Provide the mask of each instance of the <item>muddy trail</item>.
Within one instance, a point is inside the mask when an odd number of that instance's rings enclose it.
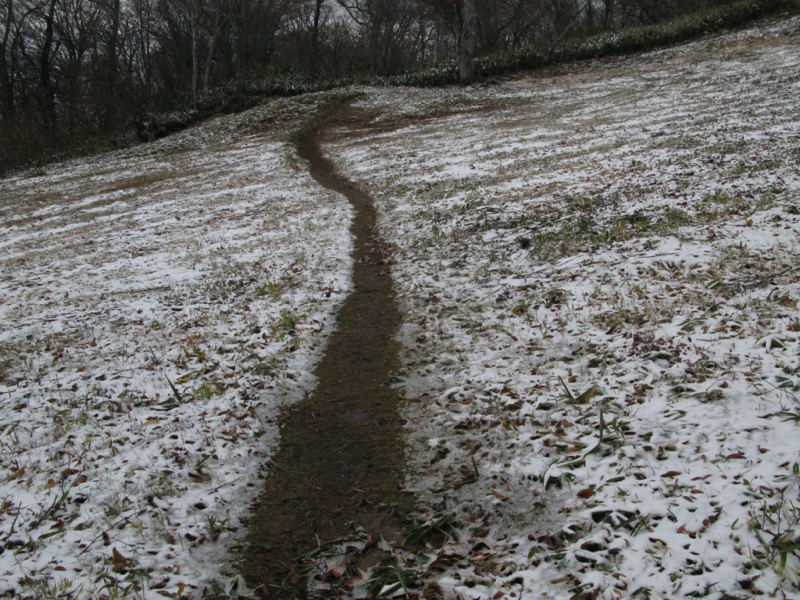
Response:
[[[319,144],[334,125],[356,126],[360,117],[350,109],[340,107],[327,111],[319,127],[299,135],[295,140],[300,156],[308,162],[313,177],[323,186],[346,196],[356,210],[351,230],[355,238],[354,261],[354,289],[341,308],[325,354],[315,372],[318,382],[315,393],[295,406],[282,425],[281,444],[272,461],[263,492],[254,509],[240,569],[248,584],[270,598],[345,597],[353,574],[380,561],[379,539],[401,541],[406,518],[413,508],[413,497],[401,492],[404,469],[402,423],[398,413],[399,395],[387,384],[398,362],[394,337],[401,320],[394,302],[387,252],[377,230],[375,211],[369,198],[350,182],[339,175],[331,162],[324,157]],[[338,553],[335,570],[319,566],[323,560],[349,539],[354,542]]]

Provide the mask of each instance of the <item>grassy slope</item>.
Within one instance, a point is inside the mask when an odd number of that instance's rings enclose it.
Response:
[[[159,142],[129,150],[54,165],[0,181],[0,479],[0,596],[19,598],[124,598],[195,597],[226,569],[225,558],[251,500],[261,489],[259,477],[277,440],[281,411],[313,388],[312,372],[323,340],[332,327],[335,312],[350,286],[350,207],[344,199],[322,190],[305,170],[287,139],[291,131],[318,110],[316,99],[299,102],[273,102],[239,116],[211,121]]]
[[[432,515],[453,515],[462,534],[422,565],[409,561],[449,597],[685,597],[794,596],[798,590],[798,498],[800,379],[798,347],[800,156],[797,152],[800,25],[797,18],[636,57],[595,61],[493,88],[442,92],[371,90],[365,105],[378,112],[374,127],[333,144],[330,150],[352,179],[363,182],[377,199],[387,237],[396,247],[395,278],[405,317],[409,432],[416,468],[408,483],[424,495]]]
[[[383,229],[396,248],[395,278],[404,312],[409,432],[415,470],[410,478],[434,516],[452,515],[463,533],[421,563],[401,554],[390,574],[418,568],[431,596],[440,588],[451,597],[686,596],[794,595],[797,587],[797,435],[793,419],[798,409],[797,301],[798,173],[797,137],[798,23],[793,20],[633,58],[598,61],[483,90],[367,90],[366,105],[383,113],[373,128],[328,148],[352,177],[365,183],[379,203]],[[0,584],[24,597],[121,595],[150,597],[187,595],[231,541],[241,515],[235,508],[272,443],[280,398],[302,395],[306,370],[346,281],[346,209],[315,189],[284,142],[290,127],[315,107],[291,101],[204,125],[156,145],[10,178],[2,183],[4,264],[0,365],[3,385]]]

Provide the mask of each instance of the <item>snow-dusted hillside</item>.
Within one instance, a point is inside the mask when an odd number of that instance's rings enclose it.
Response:
[[[642,56],[571,65],[499,85],[448,90],[364,89],[356,105],[370,111],[371,124],[338,132],[325,149],[340,170],[374,196],[384,237],[394,249],[393,275],[404,322],[402,334],[411,487],[434,522],[456,524],[459,534],[423,558],[397,551],[396,570],[421,582],[408,593],[433,598],[792,598],[800,594],[800,342],[800,20],[795,18]],[[314,387],[311,371],[350,281],[350,209],[343,199],[318,187],[288,141],[289,131],[315,113],[322,98],[274,102],[236,117],[220,118],[156,144],[0,179],[0,595],[24,598],[197,598],[210,583],[234,576],[226,562],[277,438],[280,412]]]
[[[287,141],[287,132],[316,109],[315,103],[278,102],[234,118],[215,120],[170,139],[129,151],[59,165],[0,181],[0,515],[0,594],[30,598],[148,598],[195,596],[214,579],[224,580],[225,554],[251,501],[261,489],[259,474],[275,444],[280,411],[313,387],[312,371],[321,341],[332,326],[336,309],[350,288],[350,208],[345,199],[325,191],[313,181]]]
[[[361,104],[379,113],[372,126],[354,137],[348,132],[327,150],[350,178],[363,183],[378,202],[384,234],[394,246],[396,286],[405,321],[407,415],[414,467],[408,483],[422,495],[434,516],[453,514],[463,533],[434,557],[427,577],[450,598],[555,598],[798,597],[800,570],[800,430],[800,71],[800,22],[796,19],[637,57],[599,61],[483,89],[432,91],[368,90]]]

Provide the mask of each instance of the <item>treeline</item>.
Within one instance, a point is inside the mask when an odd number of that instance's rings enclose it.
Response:
[[[456,59],[461,44],[464,14],[463,0],[0,0],[0,168],[102,135],[131,130],[139,115],[181,106],[195,106],[214,89],[227,84],[291,77],[311,81],[341,77],[389,76]],[[547,48],[569,37],[651,23],[683,13],[725,3],[721,0],[474,0],[477,14],[476,51],[479,55],[530,48]]]

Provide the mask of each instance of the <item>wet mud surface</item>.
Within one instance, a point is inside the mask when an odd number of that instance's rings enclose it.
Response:
[[[309,592],[307,564],[301,559],[347,539],[368,540],[335,575],[345,580],[349,572],[377,563],[378,539],[401,541],[406,516],[413,510],[413,497],[401,492],[404,469],[402,423],[398,414],[399,396],[388,383],[397,365],[397,349],[394,338],[401,319],[393,298],[392,282],[386,250],[376,228],[375,211],[369,198],[350,182],[338,175],[332,163],[321,154],[320,143],[332,126],[357,126],[359,116],[348,108],[339,108],[326,114],[321,126],[296,138],[298,151],[318,183],[347,197],[356,210],[351,230],[355,237],[354,264],[354,290],[340,309],[336,330],[332,333],[324,356],[316,369],[318,388],[309,398],[295,405],[282,426],[280,446],[271,463],[263,493],[254,509],[239,567],[248,584],[270,598],[338,597],[329,592],[320,596]]]

